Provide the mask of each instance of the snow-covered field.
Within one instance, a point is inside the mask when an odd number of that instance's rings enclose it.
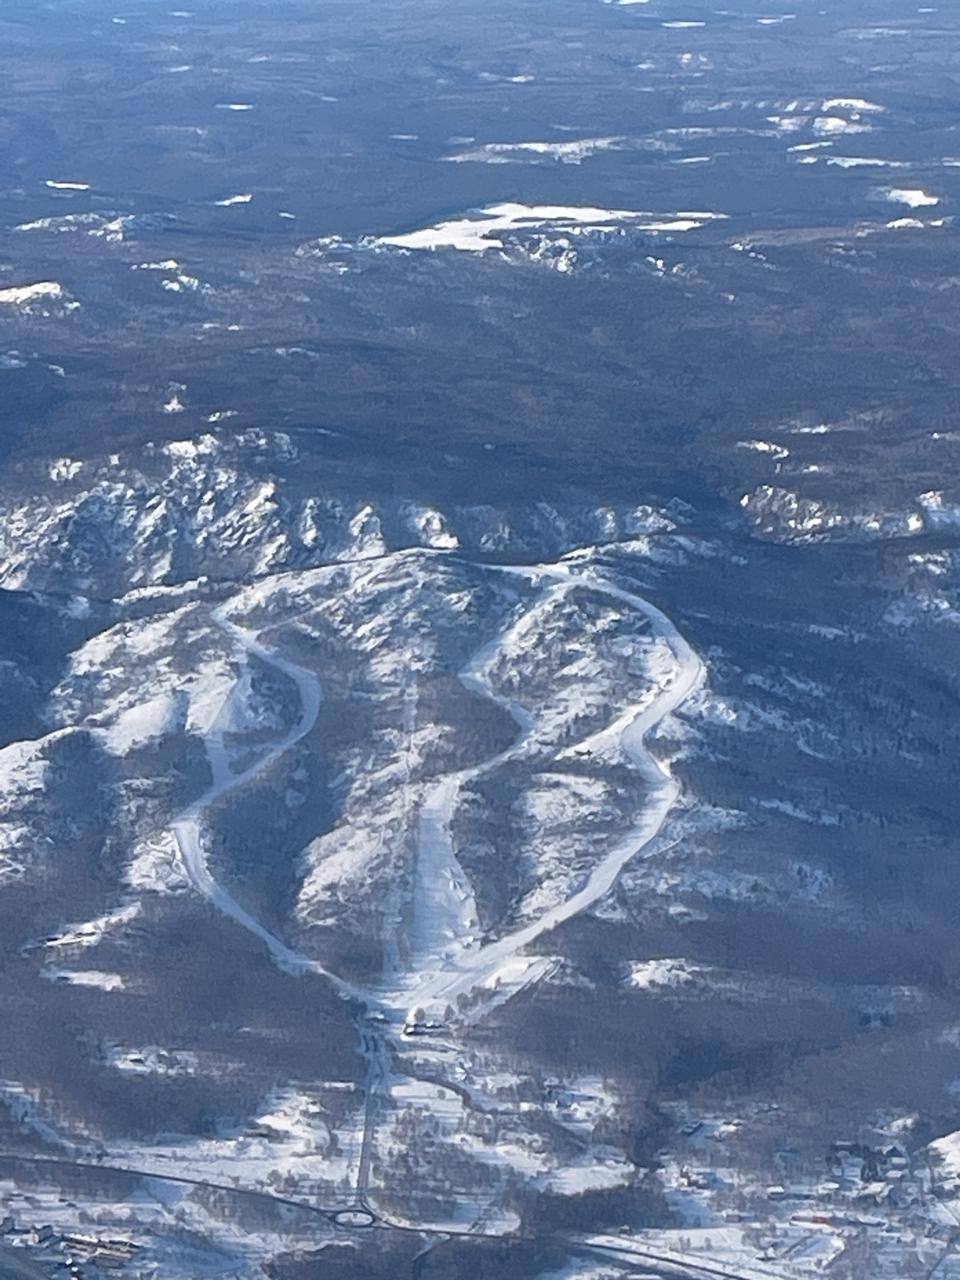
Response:
[[[385,247],[412,250],[451,249],[467,252],[480,252],[504,248],[504,235],[518,232],[549,232],[553,234],[585,235],[626,225],[645,232],[684,232],[696,229],[723,215],[711,213],[681,213],[662,215],[632,210],[558,206],[527,206],[512,202],[490,206],[466,217],[441,222],[433,226],[383,237],[376,243]]]

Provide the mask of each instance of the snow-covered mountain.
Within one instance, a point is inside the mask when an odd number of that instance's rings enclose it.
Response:
[[[900,739],[863,715],[855,672],[872,618],[878,643],[897,648],[907,627],[935,645],[954,575],[950,557],[903,552],[903,590],[860,599],[848,630],[822,624],[837,605],[805,593],[770,626],[782,572],[767,543],[743,533],[736,553],[698,532],[689,508],[597,508],[577,502],[442,508],[390,494],[320,491],[288,437],[248,433],[152,447],[140,462],[58,459],[35,469],[35,495],[7,519],[4,601],[12,640],[42,627],[49,647],[29,686],[10,676],[9,705],[31,707],[32,728],[0,750],[2,886],[29,911],[5,917],[24,982],[58,994],[50,1015],[81,1018],[86,1032],[69,1054],[75,1086],[28,1087],[52,1030],[47,1022],[25,1037],[5,1095],[12,1114],[54,1158],[89,1160],[290,1198],[428,1230],[506,1233],[553,1201],[609,1203],[641,1189],[668,1214],[686,1192],[672,1142],[654,1174],[628,1138],[641,1094],[663,1109],[671,1096],[657,1081],[656,1053],[684,1062],[691,1031],[704,1020],[755,1045],[778,1008],[825,1043],[861,1018],[937,1024],[934,1000],[922,984],[869,975],[879,947],[870,901],[830,849],[839,832],[866,840],[884,811],[866,778],[899,767]],[[866,963],[839,984],[812,951],[795,973],[806,930],[827,936],[860,930]],[[556,1046],[597,1018],[618,1036],[571,1050]],[[908,748],[918,778],[937,722],[933,709]],[[869,761],[869,773],[838,792],[834,773],[841,759]],[[269,1248],[303,1243],[302,1226],[286,1224]],[[221,1023],[224,981],[241,1029]],[[745,639],[760,618],[769,630],[766,650]],[[221,1241],[232,1228],[216,1213],[206,1226]],[[117,1118],[117,1090],[138,1121]],[[747,630],[729,620],[736,594]],[[650,1019],[648,1050],[633,1042]],[[243,995],[252,974],[264,995]]]
[[[186,7],[7,0],[0,98],[0,1273],[99,1280],[612,1280],[637,1274],[717,1280],[952,1280],[960,1215],[958,828],[960,553],[956,410],[957,9],[907,0],[795,0],[787,6],[693,0],[490,0],[486,3],[194,0]]]

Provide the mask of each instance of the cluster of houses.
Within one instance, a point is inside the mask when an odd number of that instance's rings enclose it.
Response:
[[[139,1250],[139,1246],[128,1240],[102,1238],[95,1236],[58,1233],[51,1224],[21,1226],[8,1215],[0,1223],[0,1237],[5,1243],[29,1249],[31,1260],[50,1272],[51,1277],[68,1276],[73,1280],[94,1280],[103,1273],[109,1273],[125,1266]]]

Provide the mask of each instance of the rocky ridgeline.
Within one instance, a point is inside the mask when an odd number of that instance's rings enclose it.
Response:
[[[116,455],[88,462],[59,458],[32,478],[17,476],[16,496],[0,495],[0,586],[10,589],[40,589],[112,597],[135,588],[183,583],[203,577],[233,581],[418,547],[478,554],[553,557],[585,545],[625,540],[674,527],[666,515],[647,506],[585,509],[571,502],[569,509],[546,504],[455,506],[444,512],[411,498],[345,492],[341,477],[332,474],[329,485],[313,485],[297,473],[297,450],[286,435],[250,431],[226,441],[212,435],[147,448],[142,466],[133,466]]]
[[[960,528],[960,505],[952,502],[939,490],[922,493],[915,502],[901,508],[883,510],[846,508],[834,502],[804,496],[782,487],[766,484],[742,496],[740,506],[755,533],[762,538],[783,542],[842,541],[863,541],[914,536],[935,531]]]

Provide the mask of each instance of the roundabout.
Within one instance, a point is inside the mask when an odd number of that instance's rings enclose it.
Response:
[[[340,1227],[352,1229],[363,1229],[373,1227],[376,1222],[376,1216],[370,1211],[361,1207],[344,1209],[335,1212],[332,1216],[333,1222]]]

